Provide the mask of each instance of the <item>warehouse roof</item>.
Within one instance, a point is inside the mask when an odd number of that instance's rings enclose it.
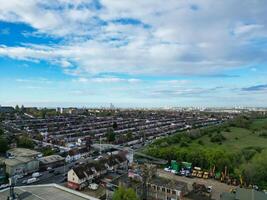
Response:
[[[15,156],[16,157],[35,157],[41,153],[34,150],[23,148],[14,148],[7,151],[7,152]]]
[[[5,161],[4,161],[7,166],[14,166],[30,162],[31,161],[35,160],[36,159],[25,157],[18,157],[10,159],[5,159]]]
[[[61,161],[65,160],[64,159],[64,158],[58,155],[52,155],[44,157],[43,157],[38,160],[43,164],[47,164],[56,162]]]

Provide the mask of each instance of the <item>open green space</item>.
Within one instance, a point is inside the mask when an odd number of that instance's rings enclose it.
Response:
[[[226,166],[231,176],[237,178],[241,175],[247,184],[256,184],[263,188],[267,188],[267,118],[255,119],[242,116],[223,124],[215,126],[187,131],[178,133],[174,135],[156,140],[143,151],[145,153],[152,156],[168,160],[172,160],[192,162],[194,166],[202,167],[207,170],[211,169],[215,166],[217,171],[223,171]]]

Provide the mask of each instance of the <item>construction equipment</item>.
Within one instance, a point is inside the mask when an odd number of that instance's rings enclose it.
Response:
[[[194,167],[192,174],[193,177],[200,177],[201,178],[203,174],[203,172],[201,171],[201,168],[200,167]],[[201,175],[201,173],[198,172],[202,172],[202,175]],[[200,176],[201,175],[201,177]]]
[[[202,178],[203,176],[203,171],[198,171],[197,176],[198,178]]]
[[[206,170],[203,175],[204,180],[205,179],[208,179],[209,178],[209,174]]]
[[[193,170],[192,172],[192,176],[195,177],[197,176],[197,172],[199,172],[197,170]]]
[[[241,188],[243,185],[243,179],[241,175],[239,175],[240,185]]]

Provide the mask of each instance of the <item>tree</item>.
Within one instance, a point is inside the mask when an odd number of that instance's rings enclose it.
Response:
[[[126,135],[126,140],[129,141],[133,138],[133,135],[131,131],[128,131]]]
[[[3,135],[4,133],[3,129],[0,127],[0,135]]]
[[[4,153],[9,149],[8,144],[8,143],[7,139],[2,136],[0,136],[0,153]]]
[[[19,112],[20,110],[19,106],[17,104],[15,107],[16,112]]]
[[[119,187],[115,192],[112,198],[112,200],[138,200],[138,198],[136,194],[133,189],[130,188],[128,189],[124,187]]]
[[[108,142],[114,142],[116,138],[115,134],[113,129],[108,129],[107,132],[106,137]]]
[[[52,155],[55,153],[53,149],[50,147],[46,147],[42,150],[43,156],[47,156]]]
[[[117,122],[113,122],[113,125],[112,126],[115,131],[118,127]]]
[[[34,144],[32,140],[27,136],[23,135],[25,136],[21,136],[17,139],[17,143],[18,147],[27,148],[33,149],[34,148]]]

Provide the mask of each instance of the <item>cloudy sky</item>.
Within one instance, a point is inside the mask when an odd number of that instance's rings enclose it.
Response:
[[[207,0],[87,0],[0,0],[0,105],[7,105],[23,104],[29,106],[107,106],[112,102],[115,106],[122,107],[192,106],[267,106],[267,0],[225,0],[221,1]]]

